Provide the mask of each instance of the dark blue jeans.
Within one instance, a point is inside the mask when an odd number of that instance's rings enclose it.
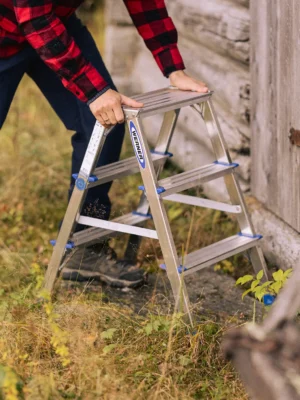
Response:
[[[4,122],[16,90],[24,74],[28,74],[37,85],[59,117],[67,128],[76,132],[72,137],[73,152],[72,157],[72,173],[78,173],[95,123],[95,119],[87,105],[79,100],[63,86],[61,82],[54,72],[45,65],[33,49],[28,46],[20,53],[7,59],[0,59],[0,130]],[[68,30],[86,57],[115,90],[115,87],[89,31],[83,26],[78,18],[74,15],[68,21],[66,25]],[[108,194],[111,182],[91,189],[88,192],[83,209],[83,214],[105,219],[109,217],[111,205]],[[108,136],[99,160],[97,166],[102,166],[119,160],[124,135],[124,125],[117,125]],[[71,177],[69,196],[74,188],[74,181]]]

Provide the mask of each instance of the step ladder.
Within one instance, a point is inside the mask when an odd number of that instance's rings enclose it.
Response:
[[[138,237],[146,237],[159,240],[168,277],[170,281],[175,300],[176,308],[184,311],[192,324],[189,299],[184,281],[184,277],[236,254],[247,251],[256,273],[262,269],[267,277],[267,269],[259,243],[262,236],[255,233],[235,173],[238,164],[232,162],[216,116],[212,101],[212,92],[204,94],[183,91],[170,87],[133,97],[144,104],[144,108],[136,109],[125,106],[123,109],[128,125],[132,143],[135,153],[135,157],[94,169],[106,139],[111,130],[105,130],[98,121],[93,131],[80,172],[76,177],[76,183],[57,239],[45,279],[45,287],[51,292],[59,270],[63,266],[62,262],[66,248],[73,248],[97,240],[102,240],[117,233],[131,233],[130,242],[140,243]],[[191,253],[182,260],[177,253],[164,204],[165,200],[219,210],[236,215],[241,233]],[[180,111],[182,107],[190,107],[204,121],[216,158],[216,162],[159,181],[159,176],[167,159],[171,156],[169,148]],[[144,186],[139,187],[142,192],[138,208],[133,212],[110,221],[103,220],[80,215],[81,208],[88,189],[140,171]],[[231,205],[178,193],[221,177],[223,178],[228,192]],[[150,151],[141,123],[141,119],[163,113],[164,118],[155,149]],[[155,230],[143,228],[143,223],[153,217]],[[77,223],[90,227],[77,233],[73,233]],[[131,251],[129,245],[127,253]]]

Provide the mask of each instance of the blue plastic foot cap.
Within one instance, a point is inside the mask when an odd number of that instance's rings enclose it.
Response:
[[[274,303],[275,299],[275,296],[274,296],[270,294],[265,294],[263,297],[263,299],[264,305],[269,306],[270,306]]]

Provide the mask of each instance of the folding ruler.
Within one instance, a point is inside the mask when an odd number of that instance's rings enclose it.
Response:
[[[45,278],[45,287],[51,291],[63,259],[66,248],[75,247],[96,240],[101,240],[116,233],[125,233],[159,240],[166,268],[167,275],[170,281],[177,309],[181,307],[192,322],[189,299],[183,277],[207,267],[236,254],[247,250],[255,272],[263,270],[267,276],[267,270],[262,251],[258,243],[262,236],[255,233],[235,173],[238,164],[232,162],[212,102],[212,92],[204,94],[179,90],[171,87],[133,97],[144,104],[144,108],[138,109],[125,106],[124,111],[136,157],[124,160],[94,169],[110,129],[106,131],[97,121],[65,215]],[[240,233],[187,255],[183,260],[178,256],[163,200],[220,210],[236,215],[240,229]],[[216,160],[212,163],[159,181],[159,176],[164,167],[166,160],[170,157],[169,148],[180,110],[184,107],[191,107],[205,123],[205,129],[211,141]],[[80,215],[81,208],[88,189],[140,171],[143,182],[141,198],[137,210],[110,221],[92,218]],[[223,178],[228,192],[231,205],[178,193],[221,177]],[[142,118],[164,113],[164,118],[158,139],[154,150],[150,151],[141,123]],[[140,225],[150,218],[154,220],[155,230],[145,228]],[[90,227],[77,233],[72,233],[77,223]]]

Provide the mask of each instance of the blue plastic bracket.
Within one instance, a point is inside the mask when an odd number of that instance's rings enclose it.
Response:
[[[98,181],[98,177],[94,175],[91,175],[88,179],[89,182],[94,182]]]
[[[259,234],[253,235],[240,232],[239,231],[238,235],[244,237],[256,239],[262,239],[263,237],[263,236]]]
[[[187,268],[182,266],[181,264],[177,269],[180,275],[181,274],[183,273],[181,272],[187,271]],[[162,269],[166,271],[166,266],[165,264],[161,264],[158,266]]]
[[[173,157],[173,153],[169,152],[163,152],[157,151],[153,149],[149,151],[153,154],[161,155],[165,156],[163,155],[168,155],[170,158]]]
[[[93,175],[91,175],[88,179],[89,182],[94,182],[98,181],[98,180],[97,176]],[[76,174],[72,174],[72,177],[76,180],[78,178],[79,174],[77,172]]]
[[[167,190],[163,187],[159,186],[157,189],[157,194],[160,194],[166,191]]]
[[[69,241],[66,246],[66,249],[73,249],[75,246],[74,242]],[[50,240],[50,244],[54,247],[55,246],[57,241],[55,240]]]
[[[166,191],[167,190],[163,187],[159,186],[156,190],[158,195],[159,194],[160,194]],[[144,191],[145,191],[145,186],[142,185],[138,187],[139,190]]]
[[[214,165],[215,164],[226,166],[235,168],[239,167],[239,164],[237,163],[229,163],[217,161],[214,161]]]
[[[152,219],[153,219],[152,214],[148,213],[146,214],[135,211],[133,211],[132,214],[135,215],[145,217]]]

